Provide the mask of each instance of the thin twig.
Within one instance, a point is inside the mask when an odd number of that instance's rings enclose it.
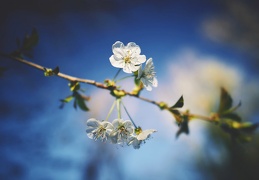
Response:
[[[56,75],[59,77],[70,81],[75,81],[83,83],[92,85],[98,88],[109,90],[111,90],[111,87],[99,82],[92,80],[81,78],[76,77],[72,76],[60,72]],[[40,65],[26,60],[18,57],[15,57],[11,55],[0,52],[0,55],[7,58],[14,60],[27,65],[35,68],[39,70],[43,71],[47,70],[45,69],[47,68]],[[161,109],[160,103],[153,100],[147,99],[149,98],[142,97],[133,93],[125,91],[126,90],[119,90],[115,85],[113,88],[120,91],[124,92],[125,94],[126,95],[134,97],[149,103],[153,104],[157,106]],[[193,114],[188,114],[189,117],[192,118],[204,120],[210,122],[215,122],[215,119],[205,116]],[[168,108],[164,108],[163,110],[168,110]]]

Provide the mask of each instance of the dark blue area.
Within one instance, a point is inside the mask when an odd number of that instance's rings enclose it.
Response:
[[[249,73],[258,74],[255,67],[251,67],[252,58],[245,52],[239,51],[234,47],[228,44],[217,44],[204,37],[200,28],[203,20],[221,12],[221,4],[216,1],[171,1],[167,0],[155,1],[142,0],[122,1],[103,0],[99,1],[89,1],[85,0],[69,1],[18,1],[13,0],[3,3],[0,8],[0,51],[11,52],[16,48],[15,41],[17,36],[22,39],[25,33],[30,33],[33,27],[37,28],[40,38],[39,44],[34,49],[32,61],[51,68],[59,66],[61,72],[84,78],[92,79],[102,82],[106,78],[112,78],[117,71],[110,65],[109,58],[112,54],[111,47],[114,42],[118,40],[125,43],[136,42],[147,57],[152,57],[158,71],[163,72],[166,65],[165,59],[186,47],[192,48],[203,54],[214,54],[223,59],[227,59],[229,64],[242,67],[246,70],[253,70]],[[63,153],[71,149],[70,143],[75,142],[84,132],[84,128],[72,121],[80,121],[76,118],[67,120],[69,115],[79,113],[74,111],[64,113],[65,110],[72,109],[72,105],[68,104],[63,111],[58,109],[60,99],[65,98],[70,92],[66,82],[55,77],[45,78],[43,73],[15,62],[10,62],[4,58],[0,57],[0,65],[9,68],[1,79],[0,97],[1,101],[0,110],[0,179],[63,179],[67,175],[77,174],[76,169],[81,173],[78,177],[84,179],[91,176],[86,173],[97,167],[91,167],[86,164],[92,160],[88,157],[77,157],[77,152]],[[80,153],[83,147],[75,147]],[[115,157],[107,155],[106,160]],[[57,142],[57,148],[51,146]],[[73,132],[79,129],[83,132]],[[77,129],[69,128],[74,125]],[[58,157],[59,153],[64,155]],[[99,159],[101,163],[105,162]]]

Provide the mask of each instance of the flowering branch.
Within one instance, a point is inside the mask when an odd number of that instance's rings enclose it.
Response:
[[[92,85],[98,88],[109,90],[113,90],[121,93],[121,94],[130,96],[135,97],[142,100],[155,105],[160,106],[160,103],[157,102],[144,97],[138,96],[137,94],[123,90],[122,90],[115,86],[107,85],[103,83],[97,82],[93,80],[88,79],[80,78],[62,73],[60,72],[56,73],[58,74],[54,74],[57,76],[64,79],[69,80],[67,81],[78,82]],[[40,70],[44,72],[47,70],[45,69],[50,69],[35,63],[28,61],[24,59],[7,54],[0,52],[0,55],[4,57],[6,57],[19,62],[27,65],[36,69]]]
[[[26,55],[31,48],[36,44],[38,36],[35,29],[30,36],[26,36],[22,46],[17,50],[10,54],[0,53],[0,55],[37,69],[43,71],[45,76],[51,76],[55,75],[69,81],[69,87],[73,94],[61,100],[62,106],[74,99],[74,108],[78,106],[83,110],[87,111],[89,110],[85,103],[89,98],[79,93],[80,87],[80,83],[92,85],[98,88],[109,90],[111,95],[116,99],[108,113],[107,117],[103,122],[92,118],[87,121],[87,127],[86,131],[89,138],[111,143],[125,145],[123,144],[132,145],[136,150],[148,139],[152,133],[157,131],[154,129],[142,130],[142,128],[136,125],[123,103],[122,100],[124,96],[131,96],[155,105],[162,110],[169,111],[174,117],[179,127],[176,137],[177,137],[182,133],[189,133],[188,123],[193,119],[200,119],[218,125],[234,139],[240,141],[249,141],[251,137],[247,135],[257,128],[258,124],[254,124],[247,122],[242,122],[240,117],[234,112],[241,104],[240,102],[236,107],[232,107],[232,99],[228,92],[223,88],[221,88],[221,92],[220,103],[218,111],[209,116],[210,117],[196,114],[192,114],[189,110],[185,111],[178,110],[184,106],[184,100],[182,96],[173,106],[169,106],[166,102],[159,102],[140,96],[140,92],[145,88],[147,91],[151,91],[153,87],[158,87],[158,82],[154,68],[153,59],[149,58],[147,61],[145,55],[140,55],[141,51],[139,46],[132,42],[128,43],[126,46],[120,41],[115,42],[112,47],[113,55],[109,58],[111,65],[117,68],[121,68],[116,74],[112,80],[107,79],[102,83],[92,80],[75,77],[60,72],[58,67],[53,69],[44,67],[38,64],[28,61],[23,58],[24,53]],[[135,87],[132,92],[125,91],[116,85],[116,79],[121,70],[126,73],[134,74],[126,77],[134,77]],[[118,118],[111,123],[108,120],[111,113],[114,109],[116,103]],[[121,115],[121,105],[130,119],[130,120],[123,121]],[[143,70],[142,68],[142,63],[147,62]]]

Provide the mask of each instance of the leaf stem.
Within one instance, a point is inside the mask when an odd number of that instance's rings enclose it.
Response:
[[[121,102],[121,103],[126,113],[133,124],[136,129],[137,127],[130,115],[122,101]]]
[[[119,119],[121,119],[121,98],[117,98],[116,100],[117,104],[118,118]]]
[[[122,78],[115,81],[116,83],[125,79],[132,77],[134,77],[134,75],[130,75],[132,76],[127,76]]]
[[[121,71],[123,69],[119,69],[115,75],[113,79],[114,82],[115,80]]]
[[[116,101],[114,101],[111,107],[105,120],[106,121],[108,121],[108,119],[110,116],[114,108]]]

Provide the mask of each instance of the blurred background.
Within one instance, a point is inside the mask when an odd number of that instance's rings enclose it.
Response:
[[[245,121],[259,122],[259,83],[258,79],[259,55],[259,22],[258,1],[233,0],[189,1],[159,0],[38,0],[11,0],[1,2],[0,11],[0,51],[8,53],[16,50],[16,37],[22,38],[34,28],[39,32],[39,43],[34,49],[33,57],[27,59],[47,67],[53,68],[59,66],[61,72],[75,76],[103,82],[107,78],[112,78],[118,70],[110,65],[109,58],[112,54],[111,45],[118,40],[125,43],[136,42],[147,57],[153,57],[159,85],[150,92],[143,91],[142,96],[159,101],[164,101],[173,105],[182,94],[185,100],[185,108],[196,114],[207,115],[217,110],[221,85],[232,95],[235,104],[241,101],[242,105],[238,112]],[[63,109],[59,109],[60,100],[71,94],[66,80],[55,77],[44,77],[42,72],[0,56],[0,86],[0,179],[67,179],[128,180],[157,179],[194,180],[207,179],[211,180],[226,179],[259,179],[259,147],[258,132],[254,134],[252,142],[245,144],[233,144],[228,136],[219,128],[211,124],[197,120],[190,122],[190,135],[181,134],[179,138],[174,138],[178,128],[171,114],[160,111],[157,107],[132,97],[124,97],[124,103],[136,123],[144,129],[158,129],[156,133],[139,150],[135,150],[131,147],[123,147],[96,142],[88,138],[85,132],[87,119],[94,117],[98,119],[105,118],[114,100],[107,91],[87,85],[82,85],[86,95],[92,97],[88,104],[91,111],[87,112],[73,109],[72,103],[66,105]],[[131,89],[132,82],[128,80],[121,83],[127,91]],[[123,119],[129,119],[124,112]],[[117,116],[112,114],[111,120]]]

